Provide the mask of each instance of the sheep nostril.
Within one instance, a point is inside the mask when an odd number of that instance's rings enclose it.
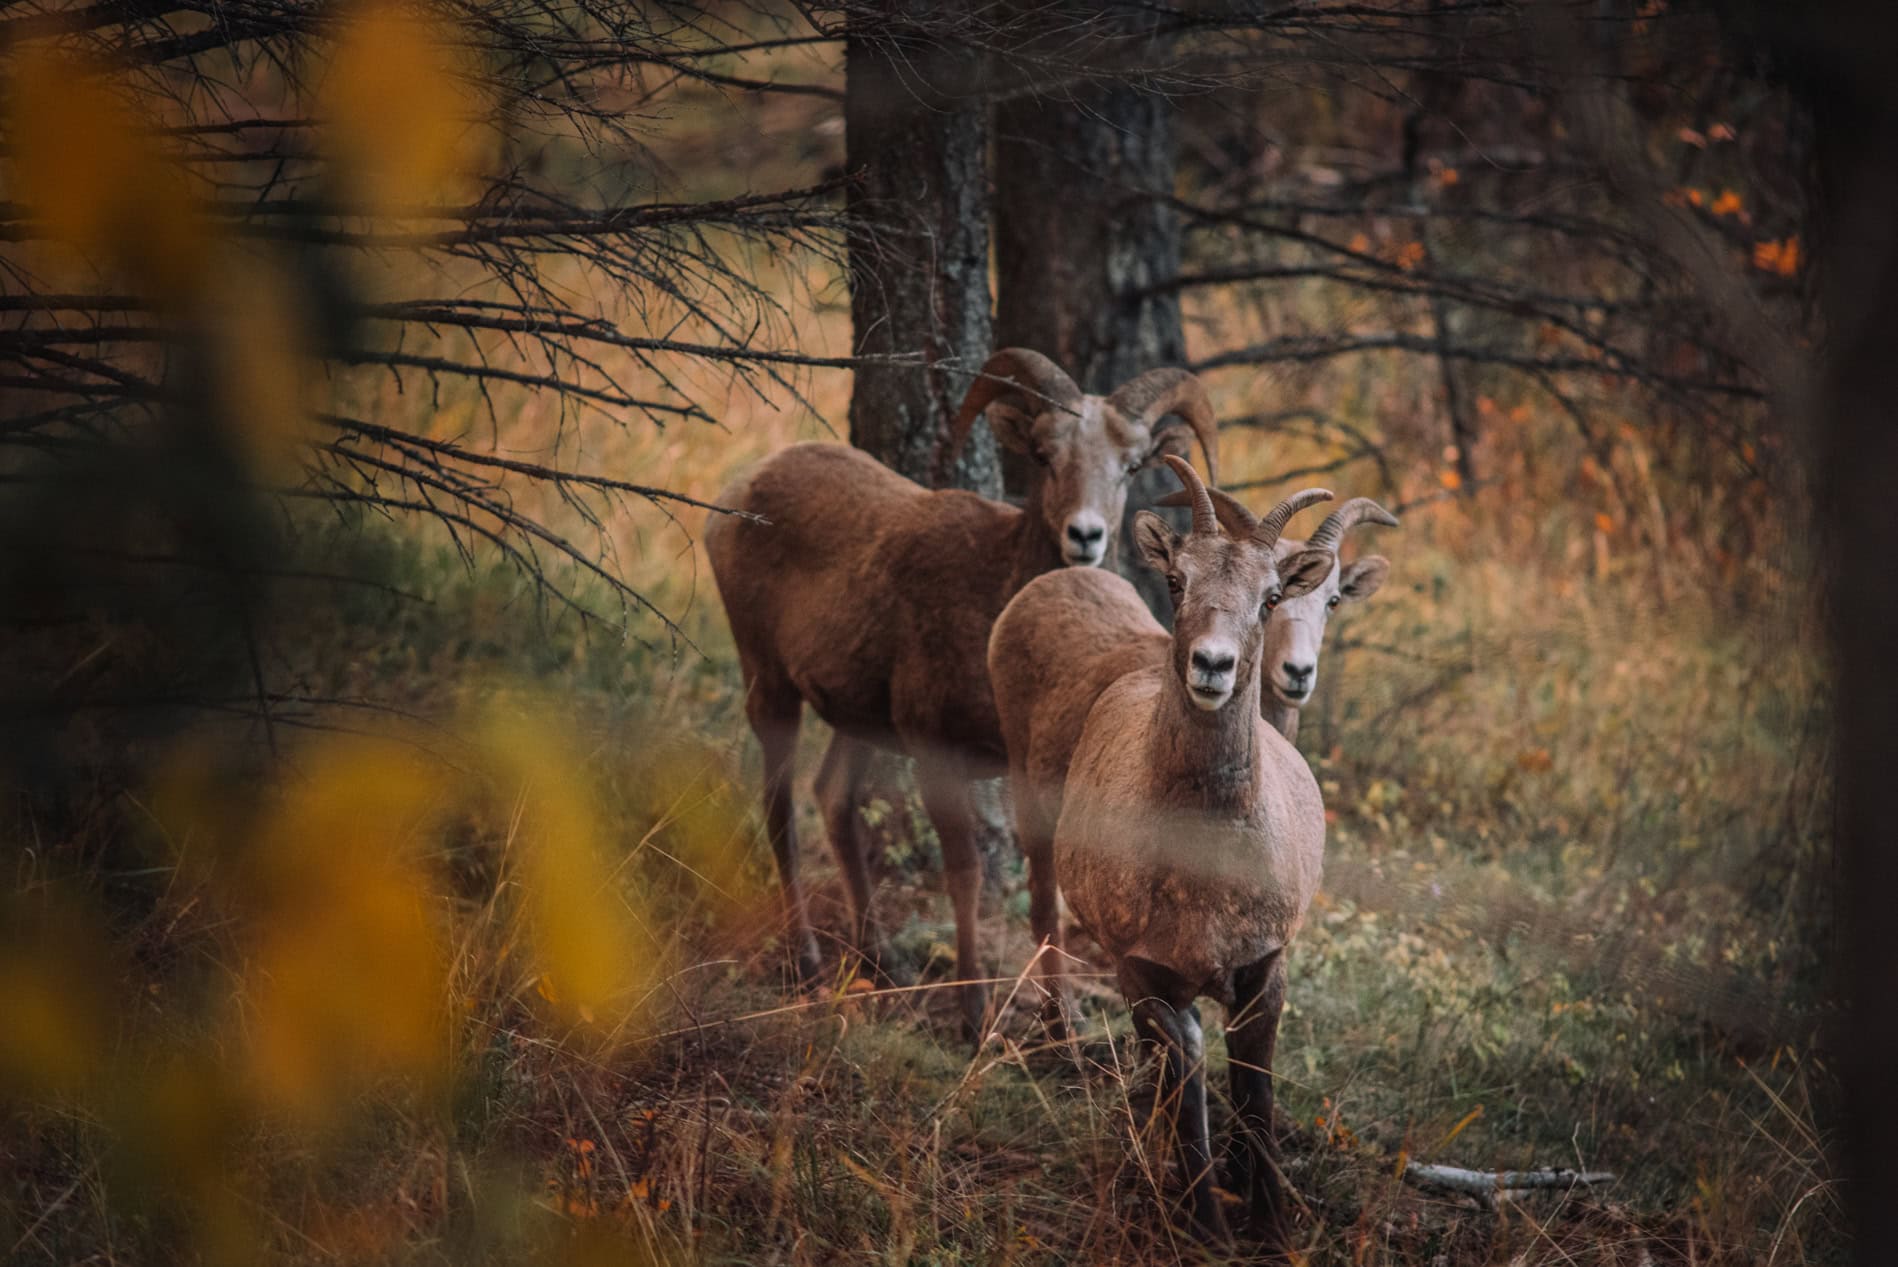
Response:
[[[1309,680],[1315,669],[1314,665],[1297,665],[1286,661],[1281,666],[1288,682],[1292,684],[1301,684]]]
[[[1070,523],[1066,529],[1066,535],[1077,546],[1090,547],[1099,542],[1104,535],[1104,528],[1098,525],[1084,526]]]
[[[1208,675],[1224,675],[1233,669],[1237,658],[1231,653],[1212,654],[1196,650],[1191,655],[1192,666],[1197,670]]]

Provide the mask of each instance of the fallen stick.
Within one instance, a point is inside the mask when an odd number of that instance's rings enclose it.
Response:
[[[1543,1169],[1520,1171],[1485,1171],[1440,1165],[1408,1163],[1403,1173],[1404,1178],[1420,1186],[1436,1187],[1475,1196],[1493,1202],[1499,1198],[1510,1197],[1535,1189],[1593,1186],[1610,1182],[1614,1179],[1613,1173],[1569,1170]]]

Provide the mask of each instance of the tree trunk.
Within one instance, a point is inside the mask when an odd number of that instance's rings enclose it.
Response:
[[[989,224],[985,165],[989,136],[986,107],[973,95],[975,59],[920,29],[943,8],[912,0],[887,0],[879,21],[848,42],[846,56],[846,162],[854,178],[848,194],[851,305],[856,355],[917,355],[922,365],[866,365],[855,372],[849,419],[850,441],[899,473],[928,486],[953,485],[999,499],[1003,487],[997,447],[988,428],[973,429],[953,467],[939,468],[942,440],[973,376],[990,351]],[[999,882],[1002,861],[1014,854],[998,781],[979,786],[975,799],[985,874],[992,885]],[[868,795],[895,803],[914,794],[893,762],[879,762],[868,779]],[[954,361],[964,372],[940,367]]]
[[[998,106],[996,128],[997,345],[1031,347],[1049,356],[1089,392],[1105,392],[1139,372],[1185,361],[1185,343],[1176,294],[1143,294],[1145,288],[1179,273],[1180,236],[1176,213],[1154,196],[1174,193],[1177,153],[1172,104],[1156,94],[1127,85],[1084,86],[1070,99],[1019,97]],[[1163,581],[1121,548],[1117,564],[1162,621],[1171,617]],[[1119,540],[1129,541],[1131,515],[1174,487],[1174,477],[1160,469],[1141,473],[1131,487]]]
[[[1856,84],[1863,94],[1830,88],[1813,93],[1824,229],[1822,303],[1830,342],[1815,406],[1820,467],[1817,495],[1824,539],[1831,548],[1831,633],[1836,679],[1837,816],[1835,825],[1842,939],[1840,983],[1851,1007],[1835,1038],[1841,1052],[1847,1103],[1844,1161],[1854,1211],[1858,1262],[1886,1261],[1898,1231],[1890,1196],[1898,1191],[1898,1086],[1891,1077],[1898,1050],[1898,955],[1892,945],[1890,907],[1898,888],[1897,799],[1893,794],[1892,761],[1898,750],[1898,676],[1891,659],[1898,642],[1898,501],[1892,494],[1898,471],[1898,214],[1898,158],[1891,149],[1890,128],[1898,125],[1898,95],[1870,76]]]
[[[857,355],[918,355],[928,367],[954,360],[966,372],[893,364],[858,368],[849,413],[850,441],[912,480],[933,485],[940,474],[945,482],[999,498],[1002,483],[993,436],[984,428],[973,431],[952,471],[935,469],[940,442],[971,379],[990,348],[989,238],[984,165],[988,141],[986,111],[971,95],[973,62],[966,53],[922,39],[912,24],[940,9],[907,0],[890,0],[874,30],[847,43],[846,163],[855,178],[849,190],[851,300]]]

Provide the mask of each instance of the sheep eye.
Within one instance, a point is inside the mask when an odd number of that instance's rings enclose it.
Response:
[[[1341,601],[1341,595],[1332,595],[1327,602],[1327,609],[1334,609],[1338,607]]]
[[[1264,609],[1268,611],[1276,608],[1282,600],[1282,593],[1276,590],[1266,594],[1263,604]]]
[[[1167,574],[1166,581],[1170,594],[1177,598],[1183,590],[1183,582],[1179,576],[1172,574]]]

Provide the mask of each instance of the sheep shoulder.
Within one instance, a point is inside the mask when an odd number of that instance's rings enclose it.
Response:
[[[1285,946],[1296,934],[1321,878],[1324,840],[1323,800],[1307,765],[1277,731],[1253,716],[1249,751],[1236,744],[1230,769],[1177,767],[1178,738],[1161,719],[1170,701],[1169,665],[1128,674],[1105,691],[1090,713],[1073,757],[1055,838],[1056,866],[1071,909],[1110,953],[1162,962],[1218,998],[1235,969]]]
[[[1134,588],[1124,578],[1103,568],[1071,568],[1045,574],[1030,582],[1004,609],[989,641],[988,667],[1011,763],[1037,787],[1046,788],[1057,797],[1088,715],[1104,690],[1131,671],[1165,663],[1170,643],[1166,631],[1156,622]]]

